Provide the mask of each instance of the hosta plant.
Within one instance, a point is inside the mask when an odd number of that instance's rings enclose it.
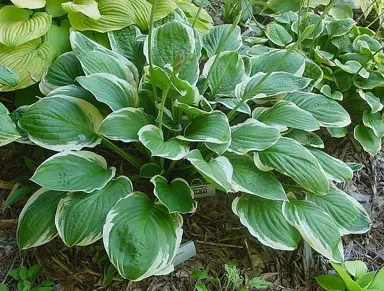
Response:
[[[69,246],[86,246],[101,239],[111,262],[125,279],[138,280],[154,275],[167,274],[173,270],[173,260],[182,239],[183,214],[195,212],[197,205],[190,184],[194,178],[204,179],[222,193],[236,193],[232,208],[242,223],[263,245],[282,250],[292,250],[298,247],[302,239],[333,262],[343,263],[342,235],[368,232],[371,223],[367,213],[357,201],[333,184],[351,180],[355,168],[325,153],[323,141],[315,132],[321,128],[348,126],[351,121],[349,115],[338,102],[323,95],[309,92],[319,81],[315,64],[294,50],[314,31],[313,26],[304,31],[300,39],[289,50],[261,48],[270,52],[260,58],[256,57],[243,45],[240,28],[236,24],[216,26],[201,36],[179,8],[160,21],[155,21],[152,15],[147,36],[134,25],[108,33],[111,49],[96,43],[80,32],[72,30],[70,37],[72,52],[63,54],[49,67],[40,83],[41,97],[36,103],[10,113],[3,105],[1,112],[0,144],[4,145],[13,141],[26,142],[55,152],[37,168],[30,180],[42,187],[31,196],[20,215],[17,234],[20,249],[32,248],[48,242],[58,235]],[[118,169],[111,167],[103,156],[108,148],[129,164]]]
[[[313,92],[340,103],[349,113],[352,119],[351,125],[354,131],[354,137],[366,151],[373,155],[381,149],[381,140],[384,134],[383,104],[384,68],[384,55],[382,43],[376,37],[376,33],[369,28],[357,26],[353,16],[352,9],[347,5],[334,6],[315,28],[315,32],[299,46],[298,53],[307,57],[312,69],[306,76],[315,79]],[[291,7],[294,11],[280,12],[281,8],[276,1],[271,1],[271,8],[278,12],[269,15],[275,20],[264,26],[254,21],[249,22],[254,31],[253,37],[248,37],[248,41],[262,43],[270,48],[258,45],[254,47],[249,51],[261,60],[274,54],[274,49],[288,48],[294,44],[298,37],[302,34],[306,27],[313,25],[320,19],[320,14],[304,3],[300,12],[293,12],[299,10],[299,3]],[[340,124],[328,128],[330,134],[334,137],[344,137],[349,129],[344,125]]]

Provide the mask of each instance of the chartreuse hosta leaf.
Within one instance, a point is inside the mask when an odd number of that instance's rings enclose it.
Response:
[[[298,230],[303,238],[311,247],[324,256],[334,262],[343,262],[344,259],[342,243],[339,231],[334,219],[325,211],[314,203],[309,201],[304,201],[294,200],[289,202],[283,202],[283,214],[286,220],[294,227]]]
[[[3,146],[12,142],[22,137],[18,130],[17,129],[15,124],[12,120],[9,115],[9,112],[5,106],[1,103],[0,104],[0,146]]]
[[[12,86],[16,86],[19,82],[19,76],[17,72],[13,70],[8,67],[1,65],[0,66],[0,88],[5,85]]]
[[[21,9],[14,6],[5,6],[0,9],[0,42],[6,46],[11,47],[16,47],[27,42],[40,37],[47,33],[49,29],[52,22],[51,16],[44,12],[38,12],[34,13],[31,18],[29,11],[25,9]]]
[[[243,98],[247,99],[265,97],[269,95],[275,95],[281,93],[285,93],[299,90],[303,89],[307,87],[311,81],[311,79],[296,76],[292,74],[283,72],[275,72],[265,79],[265,81],[259,85],[258,85],[261,80],[265,75],[265,73],[258,73],[251,77],[246,78],[240,83],[236,87],[235,93],[237,98]]]
[[[21,0],[14,0],[10,1],[17,7],[22,8],[34,9],[43,8],[46,4],[46,0],[27,0],[29,1]]]
[[[287,127],[309,131],[314,131],[319,129],[319,125],[317,120],[312,116],[312,114],[300,108],[292,102],[282,100],[277,102],[273,107],[268,108],[264,110],[256,110],[252,112],[252,117],[268,125],[273,126],[282,127],[282,129],[286,129]]]
[[[228,149],[231,153],[232,152],[239,154],[245,154],[251,151],[261,151],[266,149],[276,143],[281,136],[279,130],[273,127],[264,124],[254,119],[248,119],[244,122],[231,127],[231,142]]]
[[[67,12],[77,13],[77,12],[82,14],[96,21],[101,18],[100,11],[99,13],[98,7],[98,3],[94,0],[73,0],[75,1],[66,2],[62,4],[62,8]]]
[[[36,247],[48,242],[58,235],[54,222],[55,215],[57,206],[61,198],[65,196],[67,192],[58,192],[42,188],[31,196],[25,205],[19,216],[17,232],[17,241],[20,249],[25,249],[33,247]]]
[[[282,250],[292,250],[297,248],[301,238],[300,233],[286,221],[282,213],[282,201],[277,201],[269,200],[244,194],[243,195],[235,199],[232,204],[232,210],[240,219],[241,223],[247,227],[250,233],[254,236],[263,244],[275,249]]]
[[[258,158],[262,165],[275,169],[285,175],[289,176],[304,188],[317,194],[324,195],[329,191],[329,183],[324,171],[315,157],[311,154],[312,153],[296,141],[290,138],[282,137],[271,147],[263,151],[258,153]]]
[[[47,67],[51,64],[54,54],[54,49],[40,38],[36,38],[15,48],[10,47],[0,44],[0,64],[9,68],[19,74],[19,83],[15,86],[0,86],[0,91],[13,91],[27,87],[39,81]]]
[[[281,25],[277,23],[273,22],[269,24],[266,27],[265,33],[269,40],[276,45],[282,47],[286,46],[288,43],[292,42],[292,38],[291,36],[282,25]]]
[[[132,142],[139,141],[138,133],[141,128],[145,126],[150,124],[154,124],[154,119],[151,115],[147,115],[141,108],[124,108],[108,115],[102,122],[98,133],[109,139],[114,140],[119,140],[125,142]]]
[[[44,8],[47,13],[53,17],[53,18],[62,16],[66,14],[66,12],[62,7],[62,3],[67,2],[69,1],[65,0],[49,0],[46,4]]]
[[[45,161],[38,167],[31,179],[34,182],[50,190],[67,191],[79,191],[90,192],[101,189],[114,177],[116,169],[112,167],[108,169],[107,163],[103,157],[94,153],[86,151],[64,151],[64,152],[56,154]]]
[[[205,50],[209,58],[217,54],[217,50],[220,45],[226,38],[226,37],[231,30],[231,24],[221,25],[212,27],[204,36],[202,40],[203,47]],[[240,48],[242,43],[241,36],[241,32],[240,27],[236,26],[234,30],[231,33],[228,39],[225,41],[224,46],[222,51],[236,51]]]
[[[346,289],[345,290],[346,287],[344,282],[340,277],[333,275],[320,275],[316,277],[315,277],[317,284],[325,290],[338,290],[345,291]]]
[[[203,158],[199,150],[195,149],[190,152],[186,157],[190,162],[206,180],[210,183],[214,185],[219,189],[229,192],[233,191],[233,185],[231,184],[233,172],[233,168],[231,164],[227,158],[223,156],[220,156],[207,162]]]
[[[359,234],[367,232],[371,226],[371,221],[367,213],[357,200],[352,197],[341,190],[332,185],[327,195],[323,196],[316,195],[308,193],[307,196],[307,200],[314,202],[330,215],[335,221],[339,229],[341,235],[354,234]]]
[[[151,202],[147,196],[141,192],[133,192],[124,198],[120,199],[107,215],[106,222],[103,229],[103,238],[104,246],[112,264],[114,265],[122,277],[132,280],[141,280],[150,276],[160,274],[167,274],[173,270],[172,261],[180,245],[182,236],[182,217],[178,214],[170,214],[165,206],[160,204]]]
[[[383,108],[383,104],[381,104],[381,102],[380,98],[376,97],[373,93],[369,92],[364,92],[363,90],[359,89],[358,88],[357,92],[362,99],[365,100],[370,107],[371,109],[371,113],[375,113],[381,111]]]
[[[200,50],[201,48],[200,39],[195,34],[193,28],[186,24],[176,20],[173,20],[165,24],[157,27],[153,31],[152,52],[153,64],[161,68],[167,65],[173,65],[175,58],[179,57],[181,53],[184,55],[184,61],[181,66],[178,77],[183,80],[189,81],[192,84],[197,81],[199,69],[199,59],[201,54]],[[148,38],[147,38],[144,45],[144,52],[149,63],[148,41]],[[166,41],[173,38],[172,42]]]
[[[83,74],[82,68],[80,63],[76,57],[73,52],[69,52],[62,55],[55,60],[44,74],[40,83],[39,84],[39,89],[44,95],[48,95],[53,90],[62,86],[70,85],[75,83],[75,78]]]
[[[209,71],[211,71],[208,82],[212,97],[218,93],[222,93],[231,92],[239,82],[241,82],[244,76],[245,72],[243,60],[240,56],[237,51],[232,51],[230,52],[224,52],[217,56],[218,55],[213,56],[205,63],[203,71],[203,75],[207,76]],[[214,67],[212,69],[212,65],[216,57],[219,57]]]
[[[128,107],[138,107],[139,103],[139,99],[138,95],[137,90],[131,83],[114,75],[106,73],[98,73],[85,76],[79,76],[76,80],[81,86],[92,93],[98,101],[102,102],[106,104],[114,111]]]
[[[188,183],[184,179],[178,178],[174,179],[169,185],[167,179],[159,175],[155,175],[151,180],[151,181],[154,186],[154,193],[161,203],[167,208],[170,213],[191,213],[195,211],[198,203],[194,200],[194,194]]]
[[[69,97],[57,95],[53,97],[47,97],[42,99],[30,106],[19,121],[20,128],[28,132],[30,140],[42,147],[56,151],[69,150],[79,150],[85,147],[93,147],[100,143],[101,139],[96,133],[103,119],[97,108],[88,102],[78,98]]]
[[[342,279],[346,288],[344,289],[347,290],[354,290],[359,291],[366,290],[365,288],[363,289],[356,281],[351,278],[346,269],[344,265],[345,264],[334,263],[336,262],[330,262],[332,266],[336,271],[337,273]],[[374,288],[373,291],[376,291]]]
[[[283,188],[279,181],[276,178],[271,171],[266,172],[259,170],[255,165],[252,158],[246,155],[224,154],[230,162],[233,168],[233,172],[232,181],[234,189],[239,192],[243,192],[261,197],[266,199],[275,200],[287,200],[287,198]]]
[[[231,133],[229,124],[228,120],[226,116],[223,112],[219,111],[212,111],[212,112],[199,116],[195,117],[185,128],[183,136],[178,136],[179,139],[194,142],[206,142],[218,144],[224,144],[229,142]]]
[[[292,93],[288,93],[283,99],[295,103],[299,107],[304,110],[310,112],[319,122],[321,126],[328,127],[344,127],[350,124],[351,120],[349,115],[347,111],[337,102],[326,97],[320,94],[317,94],[305,92],[296,92]]]
[[[71,25],[68,19],[64,19],[59,23],[53,22],[48,31],[44,36],[44,42],[50,45],[53,51],[52,53],[55,59],[56,58],[66,52],[71,51],[70,40],[69,42],[70,29]]]
[[[129,0],[119,0],[115,1],[101,0],[97,2],[98,6],[98,11],[100,16],[97,20],[93,18],[89,17],[82,13],[74,11],[74,7],[73,2],[64,6],[68,12],[68,17],[71,23],[72,27],[76,30],[80,31],[91,30],[97,31],[102,33],[115,30],[121,29],[125,27],[134,23],[134,12],[131,4]],[[91,14],[96,17],[95,11]],[[68,9],[71,7],[72,11]]]
[[[318,148],[324,148],[324,144],[321,138],[316,134],[312,132],[308,132],[303,130],[293,129],[292,129],[284,136],[294,139],[303,145]]]
[[[321,166],[324,170],[328,178],[337,182],[346,182],[353,179],[353,172],[351,168],[346,164],[340,160],[336,159],[331,156],[320,150],[314,149],[308,149],[316,158],[319,162]]]
[[[363,123],[366,127],[371,128],[376,136],[380,138],[384,136],[384,119],[381,113],[377,112],[378,113],[371,114],[366,109],[363,113],[363,117],[362,119]]]
[[[68,193],[68,195],[61,199],[58,205],[55,218],[55,225],[61,238],[67,246],[85,246],[93,243],[102,237],[102,228],[108,213],[116,203],[120,199],[131,193],[133,189],[131,181],[126,176],[121,176],[116,179],[112,180],[103,188],[90,193],[78,192]]]
[[[354,128],[354,136],[357,141],[361,144],[365,151],[371,153],[369,154],[374,155],[378,153],[381,149],[381,138],[377,137],[374,132],[371,128],[364,125],[359,125]]]
[[[189,148],[186,143],[175,138],[165,141],[164,140],[163,132],[157,127],[153,125],[146,125],[140,129],[138,133],[139,139],[144,146],[150,150],[152,156],[162,157],[173,160],[179,160],[183,158],[188,154]]]
[[[353,277],[358,278],[359,278],[368,272],[368,268],[366,264],[362,261],[355,260],[353,261],[346,261],[345,263],[345,267],[347,270]]]

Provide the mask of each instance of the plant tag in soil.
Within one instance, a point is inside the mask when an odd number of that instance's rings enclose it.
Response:
[[[197,185],[192,185],[190,186],[194,193],[194,198],[200,198],[204,197],[215,196],[216,194],[216,189],[210,184],[199,184]]]
[[[193,241],[189,241],[181,245],[173,261],[173,265],[176,266],[183,263],[184,262],[192,257],[196,255],[196,250],[195,245]]]

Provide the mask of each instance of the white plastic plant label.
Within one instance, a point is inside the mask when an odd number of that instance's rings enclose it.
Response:
[[[181,245],[173,261],[173,265],[176,266],[182,263],[196,255],[196,250],[195,245],[193,241],[189,241]]]

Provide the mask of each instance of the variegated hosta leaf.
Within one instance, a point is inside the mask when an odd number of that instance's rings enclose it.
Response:
[[[277,23],[273,22],[266,26],[265,34],[271,42],[278,46],[283,47],[292,42],[292,38],[290,34],[288,33],[284,27]]]
[[[46,5],[46,0],[11,0],[11,1],[16,7],[21,8],[35,9],[42,8]]]
[[[339,101],[343,100],[343,94],[341,92],[337,91],[336,91],[332,93],[331,89],[329,85],[325,85],[321,87],[320,92],[326,96],[327,97],[334,100],[339,100]]]
[[[347,34],[353,27],[356,23],[352,18],[348,18],[346,19],[334,20],[327,24],[326,28],[327,30],[328,36],[332,38],[341,36]]]
[[[227,158],[223,156],[220,156],[207,162],[203,158],[199,150],[195,149],[190,152],[186,157],[190,162],[205,179],[219,189],[228,192],[233,192],[233,185],[231,184],[233,172],[233,168],[231,164]]]
[[[283,215],[288,222],[299,231],[304,240],[315,250],[333,262],[344,262],[343,248],[339,230],[335,221],[330,215],[321,208],[312,202],[295,200],[288,202],[283,202]]]
[[[304,188],[319,195],[325,195],[329,189],[329,183],[324,171],[315,157],[311,153],[311,152],[294,140],[286,137],[281,137],[275,145],[257,154],[262,165],[273,168],[285,175],[289,176]]]
[[[383,108],[383,104],[381,104],[381,102],[380,98],[376,97],[373,93],[369,92],[364,92],[363,90],[359,89],[358,88],[357,92],[362,99],[365,100],[370,107],[371,109],[371,113],[375,113],[381,111]]]
[[[377,112],[378,113],[371,114],[366,109],[363,113],[363,123],[366,127],[371,128],[376,136],[380,138],[384,136],[384,119],[381,113]]]
[[[347,111],[337,102],[326,97],[320,94],[317,94],[305,92],[293,92],[295,93],[290,93],[285,96],[284,100],[290,101],[294,103],[299,107],[304,110],[310,112],[319,122],[321,126],[328,127],[344,127],[350,124],[351,120],[349,115]]]
[[[364,67],[364,66],[357,61],[356,60],[352,60],[348,61],[344,64],[343,64],[338,60],[336,58],[335,63],[336,65],[344,71],[350,74],[357,74],[363,78],[367,78],[369,77],[369,73]]]
[[[363,78],[360,76],[355,77],[357,78],[353,78],[353,84],[357,87],[361,89],[365,89],[370,90],[375,88],[382,87],[384,86],[384,76],[381,72],[377,71],[371,71],[368,78]]]
[[[331,216],[335,221],[339,229],[341,235],[354,234],[361,234],[367,232],[371,227],[372,222],[371,221],[368,214],[358,201],[346,193],[332,185],[329,192],[324,196],[315,195],[308,193],[307,196],[307,200],[313,202],[319,206]]]
[[[102,102],[106,104],[114,111],[116,111],[128,107],[138,107],[139,103],[139,99],[137,89],[129,82],[114,75],[106,73],[98,73],[85,76],[79,76],[76,80],[81,86],[92,93],[98,101]]]
[[[189,148],[186,143],[175,138],[173,138],[165,142],[162,130],[157,127],[153,125],[146,125],[139,130],[138,134],[140,142],[147,148],[148,148],[153,156],[163,157],[168,159],[175,160],[179,160],[183,158],[188,154]]]
[[[257,73],[256,75],[246,78],[240,83],[236,87],[235,93],[237,98],[242,98],[246,99],[255,98],[265,97],[269,95],[275,95],[280,93],[284,93],[291,92],[303,89],[307,87],[311,81],[311,79],[296,76],[292,74],[283,72],[274,72],[261,83],[260,82],[266,74],[264,73]]]
[[[30,140],[42,147],[56,151],[71,150],[79,150],[85,147],[94,147],[102,141],[96,133],[103,119],[97,108],[88,102],[77,98],[63,96],[59,96],[49,97],[41,99],[37,102],[29,107],[19,122],[20,127],[28,133]]]
[[[284,129],[287,127],[309,131],[314,131],[319,129],[319,125],[317,120],[312,116],[312,114],[300,108],[292,102],[282,100],[277,102],[274,106],[261,111],[260,112],[256,110],[253,112],[252,117],[268,125],[273,126],[281,127]]]
[[[217,54],[219,46],[224,43],[224,47],[223,47],[222,51],[236,51],[240,48],[242,43],[240,27],[236,26],[234,30],[231,32],[231,24],[225,24],[223,25],[215,26],[210,29],[204,36],[202,40],[203,47],[205,50],[209,58]],[[230,32],[229,38],[225,42],[224,41]]]
[[[83,75],[82,67],[80,63],[76,57],[73,52],[69,52],[62,55],[55,60],[44,74],[40,83],[39,84],[39,89],[44,95],[48,95],[52,91],[57,88],[63,86],[74,84],[77,76]]]
[[[186,24],[176,20],[173,20],[165,24],[157,27],[153,30],[152,51],[152,64],[162,68],[168,65],[173,65],[175,58],[180,58],[180,54],[183,54],[183,59],[178,76],[180,79],[185,80],[193,84],[197,81],[199,70],[199,61],[201,53],[201,47],[200,40],[191,27]],[[149,64],[148,38],[147,38],[144,45],[144,52]],[[170,39],[174,40],[172,42],[168,41]]]
[[[378,153],[381,149],[381,138],[377,137],[372,129],[363,125],[359,125],[355,127],[354,132],[354,136],[356,140],[360,143],[364,150],[372,155],[374,155]]]
[[[3,86],[7,85],[10,86],[16,86],[19,82],[19,76],[17,72],[13,70],[6,66],[0,65],[0,88]]]
[[[55,218],[55,224],[58,231],[59,235],[66,245],[70,247],[75,245],[80,246],[84,246],[92,244],[102,237],[102,228],[108,213],[116,203],[120,199],[132,192],[133,188],[131,181],[126,176],[121,176],[116,179],[112,180],[103,188],[90,193],[76,192],[70,193],[65,197],[61,199],[58,205]]]
[[[351,168],[346,164],[340,160],[333,157],[320,150],[314,149],[307,149],[314,155],[324,170],[328,178],[337,182],[346,182],[352,180],[353,176],[353,172]]]
[[[243,194],[243,195],[235,199],[232,204],[232,210],[240,219],[241,223],[246,226],[250,233],[258,239],[263,244],[272,248],[280,250],[293,250],[297,248],[301,238],[300,233],[286,221],[282,213],[282,201],[277,201],[269,200],[253,196]]]
[[[9,112],[5,106],[1,103],[0,104],[0,147],[10,143],[22,137],[17,128],[15,124],[9,115]]]
[[[353,49],[358,53],[369,56],[378,51],[381,49],[381,45],[379,41],[376,39],[366,34],[365,34],[357,36],[353,42]]]
[[[141,192],[134,192],[124,198],[120,199],[107,215],[106,222],[103,229],[103,238],[104,246],[110,260],[122,277],[132,280],[141,280],[150,276],[160,274],[166,274],[173,271],[172,261],[176,254],[181,242],[182,234],[182,217],[178,214],[170,214],[164,205],[151,202],[145,194]]]
[[[233,188],[238,192],[243,192],[261,197],[266,199],[273,200],[287,200],[287,198],[283,188],[279,181],[276,178],[271,171],[265,172],[260,170],[256,167],[252,158],[248,156],[243,156],[232,154],[226,154],[226,156],[230,162],[233,168],[233,173],[232,180]]]
[[[144,178],[152,178],[153,176],[160,175],[163,173],[163,170],[161,166],[155,163],[146,163],[148,164],[144,164],[140,169],[140,176]]]
[[[96,21],[100,19],[101,17],[100,13],[98,9],[98,3],[94,0],[76,0],[72,1],[66,2],[62,4],[62,8],[67,12],[78,13],[80,13]]]
[[[284,136],[294,139],[303,145],[318,148],[324,148],[324,144],[321,138],[316,134],[312,132],[308,132],[303,130],[293,129],[292,129]]]
[[[6,46],[14,48],[27,42],[40,37],[47,33],[51,25],[52,21],[52,17],[44,12],[38,12],[34,13],[31,18],[29,11],[25,9],[18,8],[14,6],[5,6],[0,9],[0,42]]]
[[[1,44],[0,45],[0,64],[9,68],[19,74],[19,83],[15,86],[0,86],[0,91],[12,91],[22,89],[38,82],[41,78],[44,72],[51,63],[53,59],[54,51],[50,45],[45,42],[42,42],[42,39],[38,38],[21,45],[15,48],[7,47]]]
[[[235,107],[241,100],[237,98],[215,98],[215,100],[214,101],[210,101],[211,104],[215,104],[218,103],[224,106],[229,109],[234,109]],[[251,109],[248,104],[244,102],[237,110],[237,112],[240,112],[248,115],[249,117],[251,114]]]
[[[103,157],[94,153],[87,151],[67,151],[56,154],[45,161],[37,168],[31,180],[45,188],[52,190],[63,191],[82,191],[90,193],[95,190],[100,190],[114,177],[116,170],[114,167],[108,168],[107,163]]]
[[[219,144],[227,144],[230,140],[230,129],[228,120],[225,114],[220,111],[212,111],[212,112],[199,116],[195,117],[185,128],[183,136],[179,136],[176,138],[183,140],[194,142],[205,142]]]
[[[134,23],[134,12],[130,0],[118,0],[114,1],[104,0],[100,0],[97,2],[98,6],[98,10],[100,14],[100,18],[96,20],[87,16],[82,13],[71,11],[69,11],[68,16],[69,19],[73,28],[74,29],[79,31],[92,30],[97,31],[102,33],[110,31],[117,30],[121,29]]]
[[[25,249],[39,246],[50,241],[57,236],[57,232],[54,221],[57,206],[61,198],[65,196],[67,192],[58,192],[42,188],[31,196],[25,205],[19,216],[17,232],[17,241],[20,249]]]
[[[211,93],[211,98],[217,94],[230,92],[235,89],[236,84],[242,81],[245,73],[244,64],[242,59],[237,51],[232,51],[228,52],[224,52],[217,56],[218,55],[213,56],[205,63],[203,71],[203,76],[208,76],[209,71],[211,71],[208,81],[209,86]],[[212,69],[212,65],[216,57],[219,57],[214,67]]]
[[[309,87],[310,89],[313,85],[313,87],[317,85],[323,80],[324,74],[323,70],[314,62],[312,60],[306,59],[305,62],[305,69],[302,76],[313,80],[311,82],[311,87]]]
[[[141,128],[145,126],[150,124],[154,124],[154,119],[151,115],[147,115],[141,108],[124,108],[108,115],[102,122],[98,133],[109,139],[114,140],[119,140],[127,143],[139,141],[138,133]]]
[[[244,122],[231,127],[231,142],[228,149],[230,152],[234,152],[238,154],[245,154],[251,151],[261,151],[266,149],[276,143],[281,136],[279,130],[273,127],[268,126],[254,119],[248,119]]]
[[[174,179],[169,185],[167,179],[159,175],[155,175],[151,180],[151,182],[154,186],[154,193],[161,203],[167,208],[170,213],[191,213],[195,211],[198,203],[194,200],[194,193],[186,180],[179,178]]]

